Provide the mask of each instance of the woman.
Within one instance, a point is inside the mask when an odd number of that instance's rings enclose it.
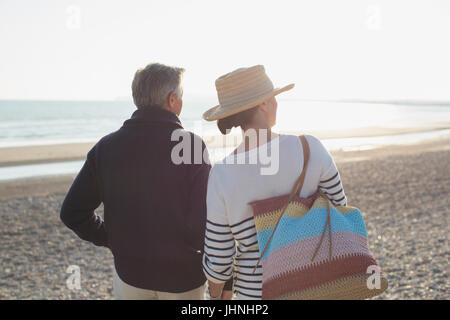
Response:
[[[217,124],[222,134],[226,134],[234,127],[241,127],[243,136],[243,141],[232,154],[215,164],[210,173],[207,194],[207,220],[203,261],[204,272],[208,279],[211,299],[219,299],[231,295],[223,292],[223,286],[234,275],[234,291],[236,299],[261,299],[262,277],[262,269],[261,265],[252,273],[260,255],[252,211],[248,203],[272,197],[289,194],[303,167],[303,150],[299,137],[292,135],[280,135],[270,131],[276,122],[277,101],[274,96],[293,88],[293,84],[274,90],[272,83],[265,73],[264,66],[256,66],[249,68],[242,68],[216,79],[216,87],[220,104],[204,113],[204,118],[209,121],[217,120]],[[337,168],[332,157],[319,140],[313,136],[306,135],[311,154],[304,184],[300,196],[307,197],[311,195],[320,187],[335,205],[346,205],[346,198]],[[269,167],[275,169],[263,171]]]

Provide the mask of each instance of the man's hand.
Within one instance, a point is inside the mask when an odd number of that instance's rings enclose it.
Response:
[[[225,292],[227,292],[228,291],[223,291],[224,283],[219,284],[209,281],[208,280],[209,292],[210,298],[220,300],[224,300],[223,297]]]
[[[221,297],[221,300],[230,300],[232,299],[232,295],[233,295],[231,290],[224,290]]]

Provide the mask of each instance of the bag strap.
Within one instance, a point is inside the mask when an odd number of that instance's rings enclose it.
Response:
[[[304,162],[302,171],[299,177],[295,183],[292,189],[288,199],[281,212],[278,218],[275,226],[270,237],[253,270],[254,274],[258,266],[272,239],[275,232],[281,219],[285,212],[290,202],[296,194],[300,195],[301,190],[303,186],[310,155],[309,145],[304,135],[299,137],[301,141],[303,149],[304,158]]]
[[[306,174],[308,164],[310,156],[310,150],[309,145],[304,135],[303,135],[299,137],[301,141],[303,149],[304,159],[304,163],[303,168],[301,174],[296,183],[297,187],[296,188],[296,194],[300,195],[304,182]]]
[[[324,196],[327,200],[327,218],[326,223],[319,242],[316,248],[312,257],[311,262],[313,262],[321,246],[328,227],[329,237],[329,261],[331,261],[332,257],[332,240],[331,219],[331,213],[330,202],[326,195],[320,190],[321,195]]]

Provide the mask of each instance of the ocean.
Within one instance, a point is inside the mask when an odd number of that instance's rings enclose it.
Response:
[[[277,125],[273,128],[276,132],[331,131],[336,132],[361,128],[393,128],[400,129],[422,127],[441,127],[441,129],[414,133],[332,138],[321,140],[329,150],[363,150],[391,144],[406,144],[450,134],[450,104],[416,103],[412,104],[404,103],[342,102],[289,100],[278,99]],[[120,128],[123,123],[136,109],[131,101],[0,101],[0,148],[21,146],[42,145],[98,141],[103,136]],[[197,98],[195,99],[185,99],[182,112],[180,117],[184,127],[204,137],[220,135],[215,122],[205,122],[201,117],[204,111],[217,104],[217,99]],[[17,166],[0,168],[0,180],[6,180],[41,175],[69,173],[76,173],[83,162],[77,161],[70,162]],[[212,150],[212,162],[224,156],[224,150]],[[239,133],[236,127],[234,133]]]
[[[0,148],[5,147],[98,141],[103,136],[120,128],[124,121],[129,118],[136,108],[131,101],[0,101]],[[276,131],[329,130],[343,130],[368,127],[393,128],[402,128],[422,126],[431,126],[450,122],[450,105],[399,105],[391,104],[322,102],[287,100],[278,99],[278,107]],[[180,118],[185,128],[197,132],[203,136],[216,135],[220,134],[214,122],[203,121],[201,117],[204,111],[218,103],[215,99],[193,99],[185,101]]]

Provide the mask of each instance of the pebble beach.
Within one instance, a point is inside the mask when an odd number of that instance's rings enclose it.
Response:
[[[449,236],[450,228],[450,139],[440,139],[433,142],[408,146],[379,148],[374,150],[333,153],[337,164],[348,199],[348,204],[360,208],[366,221],[370,248],[389,281],[389,289],[376,299],[450,299]],[[61,223],[59,213],[62,201],[74,176],[54,177],[4,182],[0,184],[0,299],[113,299],[112,290],[113,258],[108,249],[97,247],[81,240]],[[72,265],[80,266],[81,290],[68,289],[66,282],[70,275],[66,271]],[[102,207],[97,211],[102,215]]]

